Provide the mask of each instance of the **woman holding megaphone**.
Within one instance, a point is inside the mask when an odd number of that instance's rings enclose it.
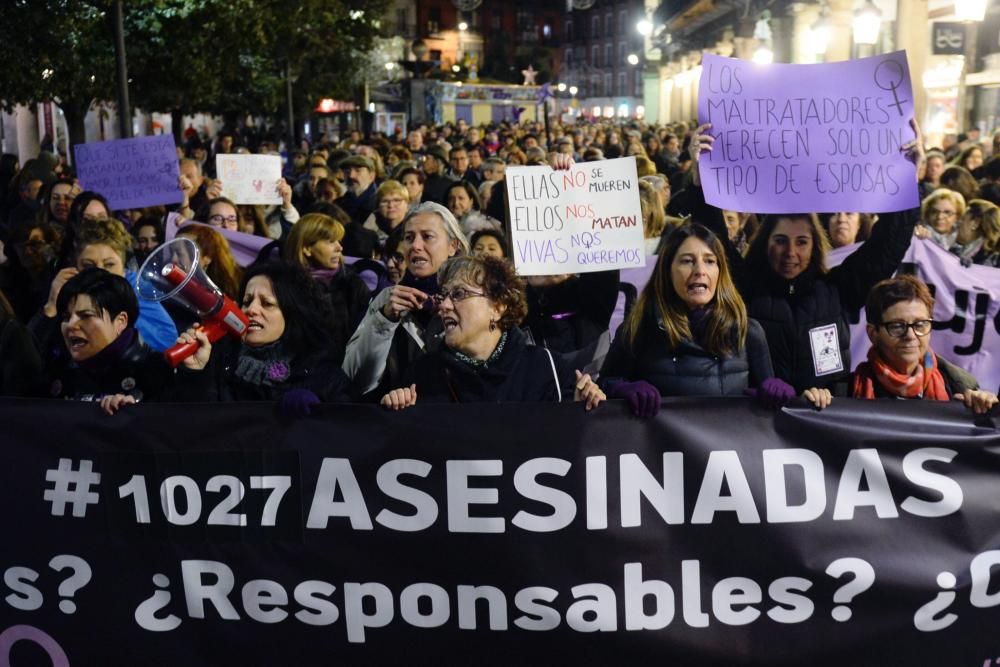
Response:
[[[240,288],[239,303],[249,323],[241,340],[227,336],[213,345],[200,325],[187,330],[177,338],[178,344],[199,343],[198,351],[184,360],[179,378],[180,385],[194,400],[225,401],[277,400],[282,413],[291,416],[305,416],[320,402],[348,402],[348,380],[331,353],[328,341],[333,325],[330,307],[316,285],[300,267],[278,262],[267,262],[251,266],[246,272]]]

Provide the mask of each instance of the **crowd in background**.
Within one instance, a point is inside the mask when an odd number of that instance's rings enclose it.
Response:
[[[64,156],[45,151],[26,161],[5,153],[0,163],[0,394],[93,400],[110,413],[140,400],[270,400],[286,414],[306,414],[320,402],[371,401],[396,410],[424,401],[581,401],[590,411],[606,398],[623,398],[637,416],[653,416],[666,396],[752,395],[768,405],[782,405],[800,395],[820,409],[839,396],[959,400],[978,413],[992,408],[997,396],[929,346],[934,299],[923,284],[910,277],[893,277],[913,237],[929,239],[960,258],[962,266],[1000,267],[1000,135],[969,131],[933,148],[919,138],[906,148],[916,167],[922,204],[912,211],[838,211],[769,216],[711,208],[700,189],[696,156],[712,147],[711,129],[686,121],[658,127],[636,121],[552,125],[548,135],[541,123],[473,125],[461,121],[369,136],[324,137],[288,152],[282,179],[274,185],[280,205],[242,205],[225,198],[214,168],[216,155],[236,152],[277,153],[280,144],[261,133],[224,131],[210,141],[189,127],[178,147],[180,205],[115,211],[99,193],[82,190]],[[508,165],[569,165],[622,157],[635,159],[647,255],[655,256],[653,273],[617,332],[608,330],[619,294],[618,271],[520,278],[513,269],[505,174]],[[165,240],[186,237],[198,248],[201,268],[220,290],[240,305],[250,322],[245,336],[212,342],[191,313],[175,305],[136,298],[135,271]],[[865,309],[872,348],[867,360],[851,360],[848,321]],[[238,259],[229,242],[234,232],[270,240],[253,262]],[[177,343],[198,343],[198,351],[173,371],[161,353]],[[838,268],[825,266],[829,249],[861,243]],[[816,336],[829,336],[829,354],[816,353]]]

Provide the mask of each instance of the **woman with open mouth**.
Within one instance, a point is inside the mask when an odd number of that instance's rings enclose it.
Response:
[[[286,416],[305,416],[310,414],[313,406],[323,402],[348,402],[348,381],[331,352],[329,342],[333,316],[329,304],[314,281],[298,266],[275,261],[252,265],[244,274],[239,302],[250,323],[241,341],[228,336],[213,345],[199,325],[178,336],[177,343],[199,343],[198,351],[183,361],[178,383],[189,400],[218,401],[278,401],[279,411]]]
[[[50,397],[99,402],[105,412],[111,415],[124,405],[155,398],[171,385],[172,372],[161,354],[147,346],[135,326],[138,316],[138,300],[131,286],[125,278],[102,269],[93,267],[82,270],[68,279],[59,291],[56,308],[59,315],[59,327],[64,346],[47,361],[48,393]]]
[[[444,346],[416,360],[408,371],[406,384],[383,395],[381,406],[397,411],[420,402],[540,402],[574,400],[585,402],[587,410],[594,409],[606,396],[588,375],[564,367],[558,357],[545,348],[531,345],[518,327],[527,311],[524,282],[516,275],[511,264],[495,257],[462,256],[448,260],[439,272],[441,290],[435,297],[437,313],[444,330]]]
[[[600,382],[609,397],[625,399],[635,415],[645,418],[653,417],[659,409],[662,396],[715,396],[753,394],[768,405],[780,405],[794,399],[796,392],[790,385],[774,376],[767,343],[762,327],[747,315],[747,309],[732,280],[721,239],[699,224],[688,224],[672,231],[665,239],[651,278],[618,331],[602,367]],[[823,404],[829,402],[829,391],[809,389],[806,399]]]
[[[434,317],[435,305],[434,296],[440,292],[438,276],[439,269],[452,256],[469,254],[469,244],[452,213],[442,205],[432,202],[424,202],[410,211],[402,224],[404,228],[403,244],[406,269],[399,283],[384,289],[373,298],[364,317],[348,343],[343,368],[359,393],[377,400],[391,388],[402,386],[404,375],[411,364],[426,352],[442,332],[440,319]]]

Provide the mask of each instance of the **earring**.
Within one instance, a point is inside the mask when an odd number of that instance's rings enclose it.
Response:
[[[491,319],[489,323],[489,329],[491,332],[495,331],[497,327],[497,323],[496,321]]]

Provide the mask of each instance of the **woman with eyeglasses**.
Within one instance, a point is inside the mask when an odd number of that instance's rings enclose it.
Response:
[[[530,345],[518,326],[527,312],[524,282],[516,275],[511,264],[493,257],[460,256],[448,260],[437,274],[442,288],[433,298],[444,330],[444,346],[417,359],[407,373],[407,386],[392,390],[382,397],[381,406],[397,411],[414,405],[420,396],[421,402],[539,402],[576,400],[585,402],[588,411],[605,399],[605,395],[587,374],[567,372],[556,356],[544,348]]]
[[[851,396],[862,399],[886,398],[960,401],[977,414],[984,414],[998,402],[997,394],[982,390],[974,377],[937,355],[930,347],[934,299],[926,285],[914,276],[902,275],[876,284],[869,294],[866,306],[867,334],[872,344],[867,359],[854,370]]]
[[[238,231],[240,223],[240,216],[236,205],[230,200],[224,197],[216,197],[208,202],[206,206],[199,213],[197,219],[208,224],[213,227],[223,228],[232,231]]]
[[[410,195],[406,187],[400,182],[393,180],[387,180],[378,187],[375,195],[376,209],[364,222],[364,227],[378,234],[380,244],[384,243],[387,236],[403,222],[409,209]]]
[[[915,228],[914,234],[917,238],[930,239],[946,250],[950,249],[955,243],[958,233],[957,222],[965,214],[966,202],[962,195],[955,191],[944,188],[936,190],[922,201],[921,208],[921,224]]]

